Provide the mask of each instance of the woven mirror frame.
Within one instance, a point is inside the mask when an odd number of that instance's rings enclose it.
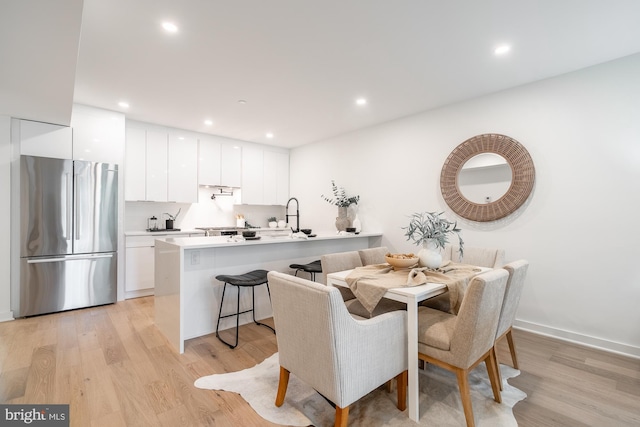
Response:
[[[533,188],[535,177],[535,168],[531,157],[523,145],[508,136],[497,134],[481,134],[468,139],[454,149],[445,161],[441,172],[440,185],[443,197],[448,206],[458,215],[469,220],[480,222],[488,222],[503,218],[514,212],[526,202]],[[483,153],[494,153],[503,157],[510,166],[512,173],[511,185],[504,195],[494,202],[483,204],[474,203],[464,197],[459,188],[458,183],[459,173],[466,162],[473,157]]]

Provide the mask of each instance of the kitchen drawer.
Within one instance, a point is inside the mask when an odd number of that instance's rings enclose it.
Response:
[[[152,234],[154,235],[136,236],[126,236],[126,248],[145,247],[155,247],[155,238],[163,238],[168,236],[165,234]]]

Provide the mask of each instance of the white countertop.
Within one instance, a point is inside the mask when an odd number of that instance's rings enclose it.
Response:
[[[220,247],[242,246],[272,244],[281,244],[332,240],[377,237],[382,236],[382,233],[370,232],[364,232],[359,234],[349,233],[345,235],[331,234],[320,234],[316,237],[310,237],[306,239],[294,238],[287,236],[278,237],[264,236],[256,240],[234,239],[229,236],[193,237],[165,237],[157,239],[184,249],[196,249]]]
[[[188,229],[182,229],[179,231],[175,231],[159,230],[151,232],[150,231],[142,230],[125,231],[125,236],[144,236],[167,235],[174,235],[195,234],[199,234],[204,235],[204,230]]]

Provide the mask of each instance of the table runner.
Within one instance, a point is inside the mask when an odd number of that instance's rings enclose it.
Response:
[[[447,261],[439,269],[417,268],[395,269],[388,264],[378,264],[355,268],[345,279],[350,289],[367,310],[371,313],[388,289],[422,285],[428,283],[440,283],[446,285],[450,300],[450,308],[457,313],[461,301],[470,279],[483,270],[475,266]]]

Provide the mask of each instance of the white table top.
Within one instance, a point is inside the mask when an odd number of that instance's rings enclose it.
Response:
[[[446,285],[438,283],[427,283],[427,284],[410,287],[405,287],[388,289],[384,296],[384,297],[404,302],[409,298],[419,301],[429,298],[444,292],[446,289]],[[331,285],[337,285],[347,287],[346,278],[352,270],[347,270],[338,272],[327,274],[327,281],[331,281]]]

